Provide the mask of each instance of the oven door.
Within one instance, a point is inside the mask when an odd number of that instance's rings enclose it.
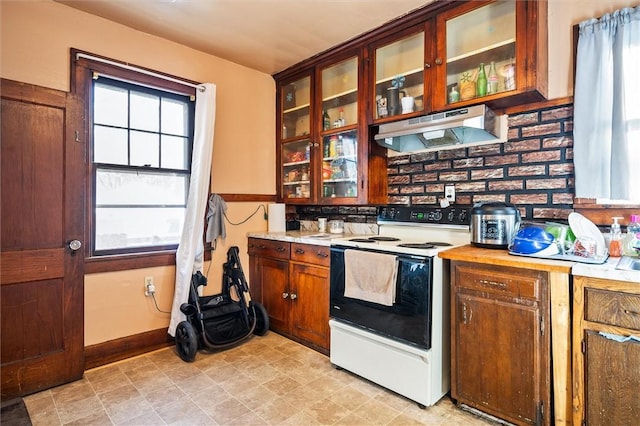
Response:
[[[330,290],[330,314],[332,318],[395,340],[425,349],[431,349],[431,315],[432,285],[432,265],[433,261],[431,257],[400,254],[377,250],[372,251],[394,255],[398,258],[398,271],[396,285],[396,300],[393,306],[387,306],[344,296],[345,286],[345,272],[344,251],[353,247],[331,246]]]

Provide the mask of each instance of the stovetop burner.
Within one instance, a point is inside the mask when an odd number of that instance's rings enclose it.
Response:
[[[379,236],[373,236],[371,237],[362,238],[362,237],[357,238],[353,238],[348,241],[359,242],[369,242],[371,243],[381,241],[387,242],[400,241],[400,239],[395,237]]]
[[[371,240],[376,241],[386,241],[390,242],[395,241],[400,241],[400,239],[395,237],[381,236],[373,236],[368,238]]]
[[[397,245],[400,247],[403,247],[417,249],[430,249],[435,248],[435,245],[433,245],[426,243],[402,243]]]
[[[436,247],[441,247],[450,246],[453,244],[442,242],[428,242],[424,243],[402,243],[397,246],[402,247],[418,249],[432,249]]]

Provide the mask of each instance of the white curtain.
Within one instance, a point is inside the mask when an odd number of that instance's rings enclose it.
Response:
[[[596,19],[587,20],[580,23],[576,63],[576,78],[574,96],[574,158],[576,197],[640,201],[639,175],[640,171],[640,6],[632,8],[624,8]]]
[[[207,82],[196,89],[195,122],[190,184],[184,223],[181,238],[176,255],[176,276],[174,296],[168,333],[174,337],[177,324],[186,318],[179,309],[181,304],[188,301],[190,280],[193,274],[199,270],[202,271],[204,252],[203,239],[205,214],[208,202],[214,135],[216,104],[216,85]]]

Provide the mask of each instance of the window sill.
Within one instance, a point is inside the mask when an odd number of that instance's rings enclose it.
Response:
[[[85,263],[84,273],[89,274],[139,269],[162,266],[175,266],[175,260],[176,250],[169,250],[167,251],[130,254],[94,257],[86,258]],[[204,261],[211,260],[211,247],[205,247]]]

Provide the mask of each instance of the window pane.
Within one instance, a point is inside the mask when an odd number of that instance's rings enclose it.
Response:
[[[161,141],[161,167],[164,168],[184,170],[188,170],[188,140],[189,139],[171,136],[162,136]]]
[[[188,136],[188,129],[189,110],[188,105],[184,102],[172,99],[162,98],[162,127],[161,132],[181,136]]]
[[[131,92],[131,118],[130,127],[133,129],[137,129],[158,132],[159,130],[159,98],[160,97],[144,93],[136,92]]]
[[[172,174],[134,171],[121,171],[98,169],[96,173],[96,206],[132,205],[163,206],[169,205],[174,206],[186,206],[188,176]]]
[[[122,88],[107,86],[96,82],[94,86],[94,124],[103,124],[122,127],[127,127],[128,123],[128,91]]]
[[[159,167],[159,134],[131,131],[130,137],[131,139],[130,143],[131,155],[130,165],[139,166],[144,166]]]
[[[96,227],[95,250],[101,250],[179,244],[186,209],[182,207],[179,208],[96,208]]]
[[[94,128],[93,139],[94,137],[94,162],[111,164],[128,165],[128,159],[127,130],[100,126],[96,125]]]

